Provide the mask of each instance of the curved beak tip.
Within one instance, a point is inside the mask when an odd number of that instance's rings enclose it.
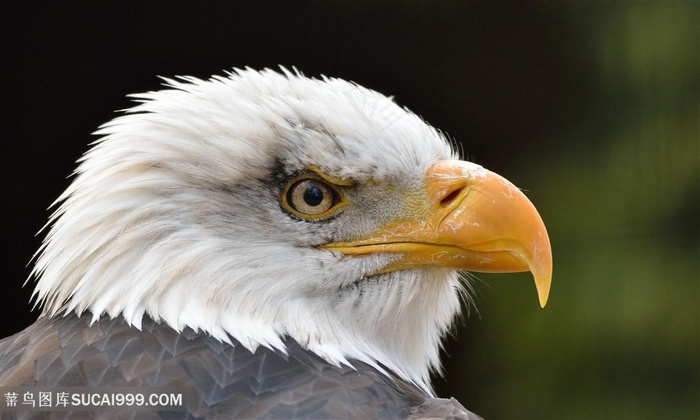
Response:
[[[551,280],[551,271],[550,274],[541,277],[539,276],[535,276],[535,280],[539,301],[542,308],[546,306],[548,299],[550,290]]]
[[[548,300],[550,292],[553,269],[553,264],[550,244],[548,238],[547,239],[545,245],[546,252],[541,253],[533,260],[528,261],[530,270],[533,276],[540,304],[542,308],[544,308]]]

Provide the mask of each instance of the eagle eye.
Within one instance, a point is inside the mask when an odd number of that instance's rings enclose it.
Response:
[[[314,172],[310,172],[295,178],[288,183],[282,195],[281,200],[282,207],[291,214],[300,218],[311,220],[317,220],[330,216],[346,204],[342,194],[338,187],[320,176]]]

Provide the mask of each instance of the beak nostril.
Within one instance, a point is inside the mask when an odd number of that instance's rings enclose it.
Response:
[[[450,206],[461,194],[464,188],[460,187],[452,191],[443,198],[440,202],[440,206],[444,208]]]

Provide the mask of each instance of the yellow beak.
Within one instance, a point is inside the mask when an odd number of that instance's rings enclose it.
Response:
[[[552,272],[552,259],[550,243],[545,226],[534,206],[518,188],[504,178],[477,165],[462,161],[446,160],[435,163],[426,173],[426,186],[429,203],[427,215],[393,222],[367,236],[351,242],[338,242],[327,244],[323,248],[350,255],[360,255],[372,253],[401,253],[401,258],[382,269],[380,273],[420,267],[441,266],[480,272],[516,272],[529,271],[533,274],[541,306],[545,306],[549,294]]]

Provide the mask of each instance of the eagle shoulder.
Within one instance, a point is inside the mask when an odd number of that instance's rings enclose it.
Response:
[[[398,418],[430,416],[431,409],[436,408],[434,417],[443,417],[444,406],[437,404],[417,387],[402,380],[388,372],[382,372],[361,362],[352,361],[352,366],[337,366],[327,362],[288,337],[284,340],[287,354],[261,346],[253,354],[237,342],[225,343],[203,333],[188,329],[178,332],[168,326],[145,318],[140,330],[127,324],[124,320],[105,317],[91,324],[89,316],[69,315],[55,318],[42,317],[24,331],[0,341],[0,384],[7,387],[28,386],[115,387],[175,387],[183,393],[184,411],[178,414],[188,417],[285,418]],[[170,417],[179,413],[158,413]]]

